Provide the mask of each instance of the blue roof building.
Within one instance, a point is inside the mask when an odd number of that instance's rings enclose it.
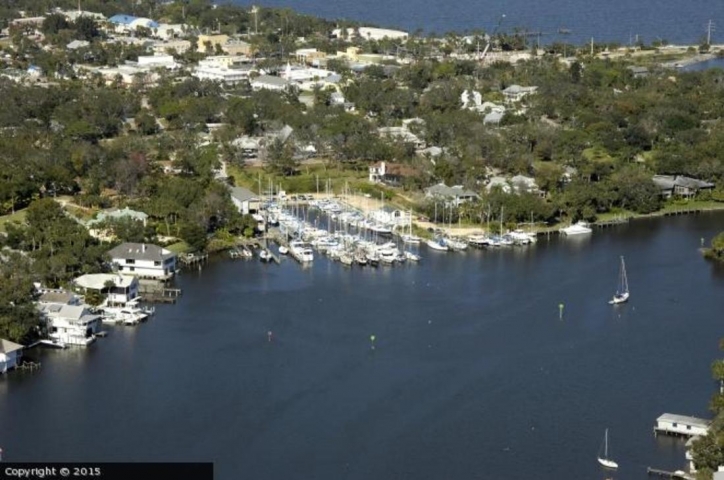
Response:
[[[148,18],[131,16],[131,15],[122,14],[118,14],[109,18],[109,22],[118,26],[124,26],[129,28],[134,29],[139,26],[150,28],[158,28],[160,24]]]

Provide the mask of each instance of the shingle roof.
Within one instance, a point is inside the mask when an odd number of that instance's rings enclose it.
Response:
[[[106,282],[111,281],[113,282],[115,286],[122,287],[127,287],[133,284],[135,277],[126,275],[114,274],[86,274],[79,277],[72,282],[79,287],[87,289],[98,290],[104,289]]]
[[[128,243],[124,243],[112,249],[107,253],[113,258],[119,258],[141,260],[160,261],[177,256],[172,252],[152,244]]]
[[[231,196],[235,199],[241,202],[259,200],[259,196],[254,193],[248,189],[241,187],[231,187],[230,190]]]
[[[24,346],[10,341],[5,339],[0,339],[0,353],[10,353],[14,351],[20,350],[24,348]]]

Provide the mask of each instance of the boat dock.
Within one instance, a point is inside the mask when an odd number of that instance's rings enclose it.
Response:
[[[199,254],[190,253],[184,254],[178,256],[179,262],[186,266],[191,266],[198,265],[200,269],[200,264],[208,260],[208,254]]]
[[[688,480],[696,478],[682,471],[677,471],[673,472],[657,469],[651,467],[647,467],[647,475],[654,476],[662,478],[677,479],[683,479]]]
[[[708,431],[710,421],[702,418],[673,414],[665,413],[656,419],[656,424],[653,429],[655,437],[658,433],[676,436],[689,437],[700,435],[705,435]]]
[[[602,228],[627,224],[630,222],[631,216],[619,216],[611,219],[594,222],[593,225],[599,228]]]

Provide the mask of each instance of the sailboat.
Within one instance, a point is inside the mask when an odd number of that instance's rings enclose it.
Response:
[[[627,277],[625,267],[624,257],[621,255],[621,262],[619,276],[619,281],[617,289],[615,294],[609,302],[612,305],[624,303],[628,300],[630,295],[629,290]]]
[[[422,240],[419,236],[414,235],[412,232],[412,214],[411,209],[409,215],[408,229],[408,233],[403,234],[401,237],[404,243],[411,244],[420,244]]]
[[[598,462],[603,466],[607,468],[614,469],[618,469],[618,464],[614,461],[609,458],[608,453],[608,427],[605,431],[604,442],[604,448],[603,457],[598,456]]]

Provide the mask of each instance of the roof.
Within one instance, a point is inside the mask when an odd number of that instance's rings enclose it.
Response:
[[[67,44],[66,47],[67,49],[74,50],[79,48],[88,47],[90,44],[90,42],[83,40],[74,40]]]
[[[108,21],[111,23],[117,24],[130,25],[133,21],[137,19],[137,17],[132,16],[124,14],[118,14],[109,18]]]
[[[665,413],[657,418],[657,422],[662,422],[679,423],[694,426],[698,426],[703,428],[707,428],[711,422],[708,420],[696,417],[674,414]]]
[[[523,87],[517,84],[513,84],[503,90],[503,93],[517,94],[522,93],[531,93],[537,90],[538,86],[533,86]]]
[[[105,288],[106,282],[112,281],[115,286],[125,288],[131,286],[136,281],[136,277],[132,276],[116,274],[102,274],[86,274],[77,278],[72,282],[77,286],[86,289],[97,290],[101,290]]]
[[[177,256],[172,252],[152,244],[128,243],[124,243],[108,251],[111,258],[118,258],[155,261],[161,261]]]
[[[10,353],[24,348],[24,346],[10,341],[5,339],[0,339],[0,353]]]
[[[427,188],[426,191],[427,195],[461,198],[459,197],[478,197],[477,193],[465,189],[461,186],[457,186],[449,187],[442,183]]]
[[[652,179],[657,186],[662,189],[672,189],[678,186],[693,189],[714,188],[715,184],[688,177],[679,175],[675,176],[671,175],[654,175]]]
[[[85,324],[90,322],[99,318],[99,315],[90,313],[87,309],[85,305],[47,305],[41,306],[41,310],[45,313],[48,318],[65,320],[71,323],[78,323]]]
[[[288,85],[288,81],[280,77],[268,75],[261,75],[251,81],[252,84],[263,84],[281,87]]]
[[[243,187],[231,187],[230,190],[231,196],[238,201],[242,202],[249,201],[254,201],[259,200],[259,196],[254,193],[248,189]]]
[[[45,293],[37,300],[42,303],[70,304],[68,303],[76,297],[72,292],[62,291],[50,291]]]

